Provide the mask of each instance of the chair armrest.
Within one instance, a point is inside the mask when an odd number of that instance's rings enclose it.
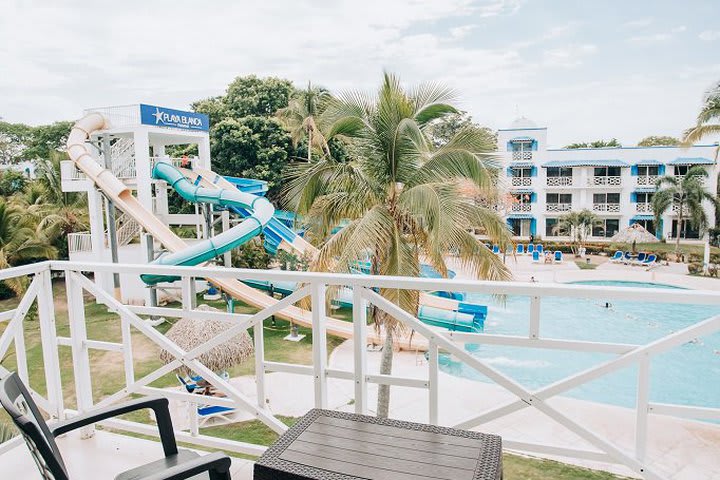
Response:
[[[226,455],[220,452],[216,452],[208,455],[202,456],[189,461],[178,464],[161,472],[157,472],[138,480],[178,480],[187,479],[204,472],[208,472],[210,480],[231,480],[229,471],[231,464],[231,459]]]
[[[51,426],[51,433],[56,437],[63,434],[110,418],[143,409],[150,409],[154,412],[165,456],[173,455],[178,453],[169,411],[168,400],[162,397],[147,397],[91,411],[58,423]]]

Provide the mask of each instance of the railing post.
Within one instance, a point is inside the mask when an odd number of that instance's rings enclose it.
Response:
[[[43,359],[48,401],[53,410],[50,414],[57,419],[64,419],[64,401],[62,389],[61,377],[53,297],[51,271],[47,270],[39,273],[41,281],[41,287],[38,292],[37,301]]]
[[[181,280],[182,296],[182,310],[191,310],[195,309],[196,305],[196,298],[195,285],[194,278],[190,276],[183,276]]]
[[[326,315],[326,286],[321,283],[314,283],[311,287],[312,323],[313,347],[314,388],[315,396],[315,404],[316,408],[327,408],[327,375],[326,371],[327,355],[326,323],[325,319]]]
[[[649,399],[650,377],[650,358],[647,353],[638,361],[638,381],[636,403],[635,449],[635,456],[638,461],[644,461],[646,452],[648,423]]]
[[[256,381],[257,403],[259,407],[263,409],[267,407],[267,402],[265,388],[265,373],[264,364],[265,360],[264,353],[264,320],[259,320],[253,327],[253,336],[255,355],[255,371]]]
[[[93,406],[92,387],[87,340],[87,335],[83,294],[82,286],[72,277],[76,274],[68,270],[65,273],[69,325],[70,329],[73,366],[78,412],[83,414]],[[94,435],[94,426],[89,426],[81,429],[81,438],[88,438]]]
[[[530,297],[530,310],[529,333],[529,339],[538,339],[540,335],[539,328],[540,330],[540,308],[541,302],[540,297],[536,296]]]
[[[359,414],[367,414],[367,384],[366,380],[367,370],[367,303],[362,295],[363,287],[356,285],[353,288],[353,337],[354,352],[355,412]]]
[[[438,403],[439,389],[438,380],[439,382],[438,361],[438,345],[430,339],[428,347],[429,363],[428,362],[429,370],[428,384],[429,400],[429,424],[438,425],[438,416],[439,408]]]

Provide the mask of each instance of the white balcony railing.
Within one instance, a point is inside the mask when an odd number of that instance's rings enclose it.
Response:
[[[621,176],[594,176],[588,179],[588,186],[621,186]]]
[[[65,160],[60,162],[61,181],[74,181],[85,180],[87,179],[84,173],[83,173],[75,166],[74,162],[69,160]]]
[[[512,152],[512,160],[515,161],[531,161],[533,158],[533,152],[531,151],[516,151]]]
[[[639,213],[653,213],[652,203],[637,203],[636,206],[636,212]]]
[[[519,186],[523,186],[528,187],[532,185],[532,178],[530,177],[512,177],[512,186],[518,187]]]
[[[532,205],[529,203],[513,203],[510,209],[514,212],[530,212],[531,210]]]
[[[69,253],[87,252],[92,251],[91,232],[76,232],[67,234],[68,250]]]
[[[700,176],[696,176],[697,180],[703,185],[707,184],[706,183],[706,179],[707,177]],[[682,181],[685,177],[685,175],[674,175],[674,176],[678,181]]]
[[[656,175],[643,175],[645,176],[640,176],[636,177],[636,185],[641,186],[652,186],[654,187],[659,177]]]
[[[680,210],[679,205],[673,203],[672,208],[672,214],[677,215]],[[689,215],[689,210],[687,206],[683,206],[682,213],[684,217],[688,217]]]
[[[620,204],[616,203],[593,203],[593,211],[598,212],[620,212]]]
[[[560,176],[558,177],[546,177],[546,185],[551,187],[566,186],[573,186],[573,176]]]
[[[570,203],[550,203],[546,204],[546,211],[549,212],[566,212],[572,210],[572,204]]]
[[[671,434],[653,438],[653,449],[648,451],[648,433],[657,414],[698,419],[720,419],[720,408],[652,402],[649,396],[657,369],[650,375],[651,361],[659,355],[720,331],[720,316],[709,316],[720,307],[720,294],[717,290],[647,289],[510,282],[494,282],[261,270],[58,262],[44,262],[0,271],[0,280],[30,276],[31,282],[16,308],[0,313],[5,328],[0,338],[0,358],[6,359],[11,347],[19,377],[33,389],[33,396],[51,423],[78,412],[89,412],[135,396],[160,395],[177,402],[187,402],[190,413],[198,403],[233,408],[251,415],[279,434],[288,429],[268,408],[268,372],[284,372],[308,377],[309,383],[297,382],[297,389],[311,385],[313,407],[328,408],[328,382],[348,382],[347,394],[356,413],[368,413],[368,386],[382,384],[426,391],[428,422],[436,425],[442,417],[449,426],[472,428],[505,418],[526,408],[553,419],[552,444],[514,440],[511,433],[521,427],[513,426],[503,438],[503,448],[530,453],[538,453],[622,465],[647,480],[663,480],[671,478],[656,462],[677,447]],[[572,337],[565,329],[558,338],[542,333],[554,330],[540,321],[543,301],[561,296],[604,303],[625,301],[705,305],[709,317],[682,329],[663,333],[647,343],[631,344]],[[528,334],[517,335],[453,332],[430,327],[376,292],[382,288],[429,291],[456,291],[487,295],[530,296]],[[587,423],[582,410],[568,412],[567,404],[556,397],[619,370],[637,369],[634,391],[617,394],[637,396],[629,440],[616,443],[608,438],[607,423],[595,430]],[[601,361],[535,389],[528,388],[485,359],[473,355],[464,348],[465,344],[523,349],[523,355],[536,355],[544,349],[605,354]],[[194,278],[214,278],[222,282],[251,279],[302,284],[296,292],[251,315],[195,310],[192,292]],[[367,324],[367,307],[383,310],[415,335],[417,348],[426,351],[426,376],[415,378],[372,374],[368,369],[368,344],[383,340]],[[312,324],[312,365],[273,362],[266,359],[263,321],[304,299],[310,297],[306,320]],[[146,273],[181,277],[182,305],[178,307],[153,307],[124,304],[92,282],[100,272],[134,276]],[[499,403],[467,406],[472,415],[458,417],[457,402],[441,403],[439,377],[440,350],[480,374],[505,392],[508,398]],[[251,328],[254,333],[255,380],[241,387],[211,370],[198,360],[201,354]],[[142,318],[148,314],[166,317],[226,320],[231,327],[187,352]],[[117,314],[108,321],[118,321],[119,340],[109,341],[88,338],[84,303],[89,295]],[[192,425],[175,432],[178,441],[257,457],[265,450],[264,446],[203,435]],[[201,376],[225,396],[199,396],[180,389],[166,389],[150,386],[158,379],[169,377],[181,365]],[[101,371],[91,366],[91,359],[108,352],[118,356],[112,372],[122,378],[122,388],[102,398],[93,396]],[[170,364],[136,375],[133,344],[141,337],[144,344],[168,351],[174,359]],[[341,368],[328,367],[327,338],[340,325],[354,340],[350,348],[352,359]],[[354,321],[344,322],[326,317],[327,292],[341,287],[350,290]],[[157,435],[154,426],[128,419],[103,422],[104,426],[137,434]],[[42,361],[30,377],[25,335],[29,328],[43,340],[30,348],[42,348]],[[55,326],[56,304],[63,297],[68,303],[60,307],[67,316],[70,329]],[[64,272],[65,295],[54,295],[53,272]],[[60,362],[59,348],[70,348],[73,362]],[[28,308],[37,300],[38,320],[27,319]],[[1,453],[22,443],[17,437],[0,446]],[[282,400],[292,403],[305,396],[291,389],[296,398]],[[559,425],[572,434],[557,435]],[[71,377],[74,389],[62,384]],[[562,439],[572,438],[568,447],[562,446]],[[72,372],[60,372],[61,364]]]

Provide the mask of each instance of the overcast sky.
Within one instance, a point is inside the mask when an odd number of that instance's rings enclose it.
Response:
[[[286,77],[300,86],[311,80],[332,90],[375,88],[383,69],[400,74],[404,82],[442,81],[458,90],[460,107],[469,111],[477,121],[494,129],[507,126],[520,113],[549,128],[549,143],[558,147],[570,142],[616,137],[628,146],[650,134],[678,135],[693,123],[704,91],[720,78],[720,4],[717,0],[680,2],[653,0],[618,1],[446,0],[275,0],[266,2],[173,0],[126,0],[115,2],[5,0],[0,18],[0,116],[7,121],[35,124],[78,118],[83,108],[144,102],[183,109],[199,98],[221,94],[234,76],[251,74]]]

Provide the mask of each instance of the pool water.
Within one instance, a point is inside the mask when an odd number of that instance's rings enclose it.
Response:
[[[613,301],[607,309],[604,301],[548,297],[541,300],[540,335],[546,338],[634,344],[643,345],[720,313],[720,308],[696,305],[670,304],[622,301]],[[654,402],[713,407],[720,406],[720,332],[700,338],[654,357],[651,363],[650,401]],[[476,357],[512,378],[527,388],[536,389],[616,357],[616,355],[488,345],[466,345],[466,349]],[[561,394],[567,396],[633,408],[636,400],[637,365],[613,372]],[[488,295],[468,294],[468,301],[489,305],[489,312],[484,331],[491,334],[527,336],[529,323],[529,297],[507,296],[504,304]],[[491,382],[487,378],[448,355],[441,355],[440,368],[447,373],[480,381]],[[669,286],[647,283],[612,281],[576,282],[584,285],[674,288]]]

